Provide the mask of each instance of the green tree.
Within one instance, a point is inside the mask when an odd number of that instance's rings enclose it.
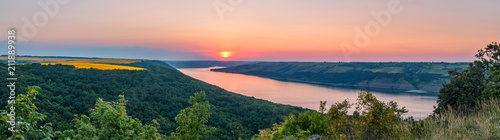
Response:
[[[1,131],[0,129],[2,139],[50,139],[53,137],[53,133],[51,123],[48,123],[42,126],[41,127],[38,123],[45,120],[46,116],[38,112],[37,113],[37,108],[33,102],[33,101],[39,93],[40,87],[34,86],[29,86],[27,94],[18,94],[14,102],[9,103],[6,110],[1,110],[0,116],[1,124]],[[15,122],[12,122],[16,127],[11,128],[11,118],[15,118]]]
[[[500,48],[496,41],[491,43],[491,44],[487,45],[487,47],[478,51],[478,53],[476,56],[482,63],[485,67],[486,76],[487,76],[482,94],[486,97],[500,97]]]
[[[443,84],[443,87],[439,90],[440,94],[438,96],[437,106],[433,113],[439,114],[443,112],[448,109],[457,110],[461,112],[469,112],[475,109],[479,102],[482,96],[482,89],[485,82],[484,69],[484,65],[479,61],[475,61],[474,63],[470,63],[468,69],[460,72],[456,70],[449,71],[449,74],[454,77],[451,78],[449,83]]]
[[[402,121],[402,115],[408,112],[405,107],[399,108],[396,102],[392,101],[387,102],[379,101],[373,94],[368,91],[363,91],[359,93],[357,101],[357,105],[356,110],[362,114],[359,117],[361,122],[357,122],[357,126],[360,128],[354,128],[358,131],[358,138],[361,134],[362,139],[386,139],[398,137],[402,133],[399,133],[399,130],[396,125]]]
[[[215,127],[209,127],[205,125],[212,114],[209,112],[210,106],[209,101],[202,101],[205,100],[205,92],[201,91],[194,94],[194,96],[190,96],[189,103],[193,105],[180,111],[182,112],[175,117],[176,122],[180,125],[175,129],[179,132],[176,134],[177,139],[188,140],[198,140],[202,138],[202,136],[207,134],[213,131],[215,131]]]
[[[76,139],[115,139],[119,140],[132,139],[149,139],[153,140],[165,138],[165,136],[158,133],[156,128],[159,124],[154,120],[153,120],[151,125],[147,125],[143,126],[141,122],[136,118],[135,119],[127,115],[125,107],[127,101],[125,100],[123,94],[118,97],[120,98],[118,102],[109,102],[103,101],[100,97],[96,102],[95,107],[89,111],[89,116],[81,115],[81,117],[77,117],[73,120],[75,124],[76,130],[68,130],[64,131],[61,137]]]
[[[434,113],[439,114],[448,109],[456,110],[461,113],[467,113],[475,110],[480,101],[492,97],[500,97],[500,50],[499,46],[495,41],[484,48],[485,49],[480,49],[475,56],[479,59],[469,64],[469,67],[461,72],[454,70],[449,71],[449,73],[452,77],[449,83],[445,83],[439,91],[438,100],[438,106],[435,108]]]
[[[340,139],[353,138],[355,121],[354,121],[347,116],[348,110],[352,105],[346,100],[342,101],[344,102],[338,102],[334,104],[332,104],[328,112],[327,111],[328,121],[328,130],[327,128],[328,137],[332,139]]]
[[[401,116],[409,111],[404,108],[399,108],[395,101],[385,102],[377,100],[373,94],[367,91],[360,92],[356,103],[352,104],[345,100],[342,102],[337,102],[331,106],[326,115],[320,112],[308,111],[300,114],[297,119],[292,113],[292,115],[285,117],[285,121],[279,124],[274,124],[271,129],[260,130],[259,134],[254,136],[253,139],[260,140],[302,139],[306,139],[310,136],[314,135],[318,138],[339,139],[383,139],[400,138],[408,134],[409,132],[402,130],[400,125],[403,120]],[[356,116],[351,116],[347,115],[350,107],[357,104],[356,111],[359,114]],[[325,102],[320,102],[320,111],[324,109]]]

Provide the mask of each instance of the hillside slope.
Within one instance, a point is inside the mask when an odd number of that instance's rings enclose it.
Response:
[[[356,62],[350,63],[335,63],[313,62],[262,62],[260,63],[217,69],[212,69],[212,71],[244,74],[270,78],[279,80],[309,83],[336,86],[355,86],[365,88],[374,88],[400,90],[423,90],[433,92],[437,92],[441,88],[443,83],[449,81],[450,78],[447,73],[447,70],[454,69],[461,70],[467,66],[467,63],[391,63],[393,62],[383,63]]]
[[[144,122],[150,122],[155,118],[160,124],[160,132],[166,134],[174,131],[177,126],[174,119],[180,110],[189,106],[188,102],[189,96],[196,92],[205,91],[207,96],[206,98],[212,106],[211,110],[212,114],[208,124],[217,128],[217,131],[210,136],[215,139],[249,138],[260,129],[271,127],[275,123],[283,120],[282,116],[292,113],[296,114],[305,110],[301,108],[287,105],[282,105],[233,93],[190,77],[167,67],[169,65],[163,63],[164,67],[151,64],[146,70],[110,70],[88,69],[78,69],[71,65],[43,65],[34,63],[16,66],[18,80],[16,84],[18,93],[25,93],[27,85],[36,85],[42,88],[35,103],[41,113],[47,115],[47,122],[51,122],[57,130],[65,130],[73,127],[71,121],[75,115],[88,114],[89,109],[93,108],[97,97],[109,101],[116,101],[119,95],[124,95],[127,102],[127,114]],[[8,94],[0,94],[0,101],[2,106],[6,106]],[[135,66],[146,66],[149,64],[130,63]],[[0,69],[7,69],[6,64],[2,62]],[[0,88],[0,92],[8,93],[7,88]],[[0,73],[1,77],[7,77],[7,72]],[[6,78],[1,78],[0,82],[7,83]]]
[[[257,63],[258,62],[248,61],[163,61],[166,63],[176,68],[206,68],[218,66],[221,67],[227,67],[236,66],[240,65]]]

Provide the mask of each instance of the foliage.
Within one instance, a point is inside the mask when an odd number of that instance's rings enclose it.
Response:
[[[342,101],[344,102],[338,102],[332,105],[327,114],[329,122],[328,128],[327,131],[328,137],[334,139],[345,139],[350,137],[354,137],[355,135],[354,129],[357,122],[356,122],[352,119],[348,118],[347,113],[348,113],[348,109],[353,105],[346,100]],[[358,117],[355,118],[359,119]]]
[[[379,102],[373,94],[367,91],[361,91],[359,94],[356,105],[356,111],[354,112],[352,117],[347,116],[347,113],[352,104],[350,104],[346,101],[332,105],[327,115],[328,115],[330,120],[329,133],[329,137],[334,138],[338,138],[345,139],[343,138],[356,139],[384,139],[396,137],[401,133],[398,128],[398,124],[402,121],[402,115],[408,112],[404,107],[400,109],[395,101],[386,102],[380,101]]]
[[[450,75],[454,76],[456,77],[451,78],[450,83],[443,84],[443,86],[440,90],[440,94],[438,96],[438,105],[434,112],[438,114],[444,111],[449,108],[456,110],[459,110],[463,112],[469,112],[474,110],[482,96],[482,88],[484,84],[485,80],[483,68],[484,68],[483,64],[478,61],[475,61],[474,64],[469,64],[469,68],[461,72],[456,71],[458,70],[449,71]]]
[[[476,56],[482,63],[485,67],[486,75],[487,79],[486,79],[483,91],[483,95],[487,97],[493,97],[500,98],[500,49],[499,45],[495,42],[493,42],[483,49],[479,50],[477,55]]]
[[[276,140],[289,139],[293,139],[297,138],[299,139],[303,139],[307,138],[307,136],[311,134],[310,131],[305,131],[300,128],[300,124],[298,124],[297,119],[295,115],[291,114],[291,115],[284,117],[285,121],[279,124],[273,124],[273,125],[272,129],[270,129],[260,130],[259,134],[254,136],[255,137],[251,139],[266,140]]]
[[[216,129],[213,127],[209,128],[205,125],[210,117],[211,113],[209,112],[210,106],[209,102],[205,100],[205,92],[202,91],[198,93],[195,93],[194,97],[190,96],[189,103],[193,105],[182,110],[175,119],[179,125],[176,130],[178,131],[178,138],[184,140],[198,140],[202,138],[202,136],[208,134]]]
[[[125,95],[127,114],[133,118],[137,118],[142,122],[151,122],[155,119],[158,123],[158,132],[162,134],[169,134],[175,131],[178,126],[175,120],[176,115],[183,109],[190,106],[188,102],[189,96],[198,91],[206,91],[206,101],[210,102],[211,107],[209,111],[212,115],[206,124],[217,128],[214,132],[206,135],[206,139],[236,139],[240,137],[248,140],[261,129],[269,128],[275,123],[283,121],[283,115],[297,114],[306,110],[288,105],[282,105],[263,100],[236,94],[187,76],[175,70],[161,66],[152,66],[140,71],[118,70],[77,69],[73,66],[63,65],[53,65],[47,66],[34,63],[35,64],[17,65],[16,68],[21,70],[15,72],[18,79],[15,86],[22,87],[29,85],[38,85],[43,89],[33,102],[38,107],[38,112],[48,116],[44,122],[52,122],[54,130],[61,131],[71,129],[75,129],[73,121],[75,114],[90,116],[89,109],[93,108],[97,99],[101,98],[105,101],[119,101],[118,95]],[[156,62],[150,61],[144,61],[144,63],[132,63],[131,66],[161,65]],[[8,94],[0,94],[0,106],[7,106]],[[8,93],[8,88],[0,88],[0,93]],[[26,88],[19,88],[18,92],[27,93]],[[7,64],[0,64],[0,69],[6,69]],[[0,78],[0,82],[5,83],[9,82],[4,78]],[[7,73],[0,73],[0,77],[7,77]]]
[[[8,108],[5,110],[1,110],[0,117],[1,115],[0,122],[0,131],[1,135],[0,138],[5,139],[51,139],[53,136],[53,132],[50,122],[42,126],[37,123],[45,120],[46,116],[44,114],[37,112],[37,108],[33,101],[39,93],[40,88],[36,86],[29,86],[28,89],[27,94],[18,94],[14,102],[11,103],[6,106]],[[15,120],[14,125],[15,125],[14,131],[10,131],[11,123],[10,119],[14,117],[11,116],[14,116]]]
[[[300,114],[298,119],[293,115],[286,117],[285,121],[280,124],[275,124],[272,129],[268,129],[260,130],[260,133],[253,138],[255,139],[265,140],[270,139],[307,139],[308,136],[315,135],[323,136],[329,139],[385,139],[403,137],[411,135],[409,131],[403,130],[401,125],[403,121],[402,116],[403,114],[408,112],[404,107],[399,109],[397,103],[391,101],[386,103],[378,100],[368,91],[361,91],[357,99],[355,115],[351,116],[347,115],[349,108],[355,104],[350,104],[347,100],[333,104],[327,113],[327,114],[309,111]],[[325,105],[322,101],[320,106]]]
[[[307,139],[309,135],[315,134],[316,135],[325,135],[326,133],[328,121],[326,115],[324,114],[326,101],[320,101],[320,109],[319,107],[320,112],[312,111],[307,111],[299,114],[298,118],[293,114],[284,117],[285,121],[279,124],[275,123],[271,129],[259,130],[259,134],[256,134],[253,139],[266,140],[290,139],[296,138],[301,139]]]
[[[434,112],[438,115],[432,115],[425,119],[416,121],[412,117],[405,119],[402,118],[402,114],[407,112],[406,108],[399,109],[396,103],[391,101],[387,103],[379,101],[370,93],[365,91],[360,92],[356,104],[350,104],[347,100],[332,105],[326,115],[328,123],[326,137],[329,139],[500,139],[500,118],[500,100],[496,97],[500,96],[500,64],[498,63],[500,59],[500,49],[497,43],[492,43],[482,50],[475,56],[481,59],[470,64],[468,68],[460,72],[457,69],[449,71],[449,74],[454,77],[440,89],[438,106]],[[303,127],[298,124],[311,124],[312,121],[305,119],[294,124],[294,117],[292,116],[279,125],[275,124],[273,128],[261,130],[259,134],[254,137],[256,139],[272,139],[276,137],[274,134],[281,134],[279,138],[305,139],[301,132],[309,132],[308,129],[300,131]],[[351,116],[347,115],[349,108],[353,105],[357,105],[356,110]],[[321,102],[319,111],[323,113],[324,102]],[[306,116],[306,113],[302,113],[298,116]],[[298,131],[289,131],[299,127]],[[284,69],[280,69],[281,72],[287,72]]]
[[[476,56],[479,59],[469,64],[469,67],[461,72],[454,70],[448,72],[452,77],[449,83],[445,83],[440,90],[438,105],[434,111],[438,115],[448,109],[452,109],[460,113],[466,113],[471,112],[476,109],[480,101],[492,97],[500,97],[500,66],[499,62],[500,58],[500,49],[497,43],[495,42],[480,50]]]
[[[157,128],[158,124],[156,120],[152,120],[152,124],[143,126],[139,119],[135,119],[127,115],[125,107],[127,101],[125,100],[123,95],[119,95],[119,102],[108,102],[104,101],[100,98],[96,101],[95,108],[89,110],[89,116],[83,115],[74,119],[75,127],[77,129],[65,130],[61,137],[64,137],[74,139],[118,139],[122,140],[131,139],[147,139],[154,140],[158,139],[165,138],[165,136],[158,133]]]

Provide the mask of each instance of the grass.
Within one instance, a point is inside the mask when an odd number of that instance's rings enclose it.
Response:
[[[497,99],[492,99],[494,100],[484,102],[481,106],[480,110],[474,113],[467,115],[453,115],[457,113],[450,111],[441,116],[437,118],[429,118],[427,123],[435,125],[430,125],[432,130],[430,134],[425,138],[434,139],[500,139],[500,101]]]
[[[484,101],[480,106],[480,109],[475,112],[466,115],[457,113],[456,111],[450,110],[446,112],[440,116],[431,116],[421,121],[419,126],[412,126],[407,123],[402,125],[406,125],[404,128],[408,130],[416,128],[424,132],[421,136],[409,136],[405,138],[410,139],[500,139],[500,99],[493,99],[488,101]]]
[[[89,69],[91,68],[103,70],[113,70],[117,69],[130,70],[147,70],[144,68],[135,67],[127,66],[115,65],[111,64],[107,64],[89,63],[40,63],[43,65],[52,65],[56,64],[67,65],[72,65],[76,67],[76,68],[80,68]]]

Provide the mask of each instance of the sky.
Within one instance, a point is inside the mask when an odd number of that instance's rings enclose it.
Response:
[[[83,1],[69,0],[18,0],[14,1],[2,1],[0,7],[0,38],[1,54],[7,54],[7,30],[16,29],[17,55],[54,56],[64,56],[174,60],[282,61],[365,61],[369,62],[380,61],[409,61],[416,62],[429,61],[462,62],[475,60],[474,55],[480,49],[493,42],[500,42],[500,1],[494,0],[473,1],[469,0],[344,0],[317,0],[313,1],[299,0],[203,0],[197,1],[175,0],[162,1],[158,0],[137,1],[133,0],[87,0]],[[230,52],[229,57],[222,57],[220,52]]]

